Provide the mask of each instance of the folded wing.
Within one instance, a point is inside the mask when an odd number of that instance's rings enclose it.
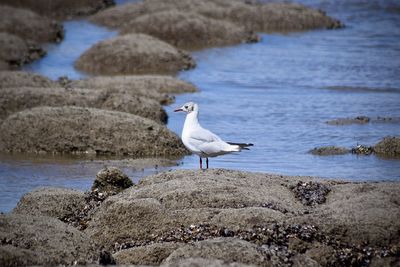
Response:
[[[203,128],[199,128],[189,134],[189,141],[191,145],[197,147],[200,151],[206,155],[211,157],[220,155],[235,151],[239,151],[238,149],[225,142],[218,136],[210,131]]]

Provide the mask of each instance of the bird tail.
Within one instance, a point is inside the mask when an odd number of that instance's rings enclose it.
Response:
[[[239,151],[242,150],[249,150],[248,146],[249,147],[254,145],[251,143],[240,143],[226,142],[230,145],[234,145],[239,147]]]

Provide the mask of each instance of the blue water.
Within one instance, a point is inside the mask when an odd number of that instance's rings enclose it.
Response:
[[[197,93],[176,96],[176,104],[165,107],[170,117],[168,127],[180,135],[185,115],[172,112],[174,108],[188,101],[197,101],[200,106],[200,120],[203,125],[229,141],[255,143],[254,148],[239,154],[210,159],[210,167],[226,168],[293,175],[307,175],[363,181],[368,180],[391,180],[400,181],[400,160],[380,158],[376,156],[359,156],[351,155],[319,157],[306,152],[317,146],[332,145],[353,147],[358,144],[373,145],[387,135],[400,135],[400,125],[395,123],[370,123],[365,125],[329,126],[324,122],[336,118],[363,115],[373,117],[400,117],[400,3],[396,1],[341,1],[304,0],[303,3],[326,10],[329,14],[338,18],[346,24],[346,28],[332,31],[321,30],[289,34],[263,34],[261,43],[210,49],[193,53],[198,65],[194,70],[179,73],[179,78],[192,82],[201,90]],[[89,189],[97,171],[104,165],[98,161],[71,159],[25,159],[2,156],[0,160],[0,211],[10,211],[23,194],[40,185],[64,186],[84,190]],[[81,20],[65,22],[66,38],[60,45],[51,45],[47,57],[26,67],[26,69],[40,73],[54,79],[66,75],[73,79],[86,76],[73,68],[73,63],[85,50],[98,41],[115,36],[116,33]],[[189,156],[182,159],[178,168],[198,169],[198,157]],[[137,181],[155,170],[136,171],[125,167],[126,172]]]
[[[213,160],[213,166],[296,175],[315,175],[325,177],[340,177],[356,180],[400,179],[400,161],[385,160],[372,156],[359,157],[352,155],[325,157],[314,156],[306,152],[316,146],[332,145],[354,147],[358,144],[373,145],[387,135],[400,135],[400,125],[371,123],[366,125],[332,126],[324,123],[331,119],[364,115],[372,117],[383,116],[400,117],[400,61],[392,60],[399,51],[364,48],[360,45],[357,49],[342,49],[347,45],[356,46],[355,41],[350,42],[345,38],[353,29],[334,31],[317,31],[299,34],[281,35],[263,35],[263,41],[257,44],[215,49],[195,54],[199,66],[193,71],[181,73],[180,78],[194,83],[201,89],[201,93],[179,96],[176,101],[180,104],[193,100],[200,104],[201,121],[206,128],[210,128],[227,140],[254,143],[256,147],[239,155],[226,156]],[[177,132],[181,131],[184,118],[169,108],[169,127]],[[326,89],[332,86],[340,86],[378,88],[375,92],[346,92]],[[190,168],[197,166],[197,158],[185,158],[183,166]],[[368,52],[375,52],[367,57],[362,55]],[[395,89],[388,92],[385,88]]]
[[[74,63],[79,56],[86,50],[99,41],[117,36],[117,31],[111,31],[108,29],[103,27],[99,27],[84,20],[76,20],[72,21],[67,21],[63,23],[65,31],[65,39],[59,44],[49,44],[45,46],[47,52],[47,56],[30,64],[25,66],[23,69],[29,71],[40,73],[52,79],[57,79],[62,76],[67,76],[71,79],[78,79],[86,77],[84,73],[80,72],[74,68]]]

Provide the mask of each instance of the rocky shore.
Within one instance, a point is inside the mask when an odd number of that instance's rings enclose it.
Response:
[[[4,266],[27,265],[92,264],[116,263],[120,265],[181,266],[274,266],[394,266],[400,259],[400,208],[399,204],[400,184],[391,182],[369,183],[356,183],[320,179],[313,177],[284,176],[215,169],[204,171],[179,171],[165,172],[145,178],[135,185],[118,169],[110,167],[99,172],[91,190],[87,192],[57,188],[42,188],[26,194],[11,214],[0,215],[0,264]]]
[[[182,155],[186,153],[179,138],[164,126],[168,118],[162,105],[174,103],[174,94],[198,91],[195,86],[166,75],[174,75],[179,71],[194,68],[196,64],[190,53],[182,49],[193,50],[256,41],[260,38],[254,33],[260,31],[274,31],[283,32],[327,28],[340,28],[342,24],[321,11],[296,4],[257,3],[252,1],[205,0],[163,1],[148,0],[107,8],[113,5],[113,1],[97,0],[73,1],[54,1],[50,6],[43,1],[35,2],[24,0],[20,1],[5,1],[0,8],[0,34],[1,38],[0,67],[5,70],[15,69],[44,55],[43,44],[49,42],[60,42],[63,37],[63,30],[59,20],[96,13],[89,18],[93,22],[120,30],[119,36],[99,42],[84,52],[75,63],[76,68],[89,74],[104,75],[75,81],[62,77],[56,82],[39,75],[18,71],[0,71],[0,126],[3,132],[0,138],[0,152],[58,153],[86,153],[146,156],[165,155]],[[79,126],[73,120],[81,122],[87,120],[89,126],[96,125],[95,130]],[[134,143],[124,148],[121,142],[127,141]],[[137,124],[127,127],[119,126],[127,122]],[[112,132],[104,130],[105,127],[116,127]],[[151,138],[144,138],[150,133],[154,133]],[[158,153],[152,146],[162,149]],[[72,135],[66,139],[65,132]],[[76,129],[80,134],[73,134]]]
[[[99,154],[134,156],[181,156],[188,154],[179,137],[164,126],[149,119],[123,112],[111,111],[100,109],[65,106],[63,107],[38,107],[17,112],[7,117],[0,126],[1,135],[0,140],[0,151],[8,152],[64,154],[69,153]]]
[[[42,48],[42,44],[49,42],[60,42],[63,38],[64,34],[62,25],[56,21],[40,15],[30,10],[19,8],[9,6],[2,2],[0,6],[0,70],[17,69],[23,65],[40,58],[46,54],[45,50]]]
[[[69,19],[73,18],[92,14],[97,12],[103,9],[114,5],[115,4],[113,0],[70,0],[66,1],[62,0],[52,0],[50,5],[47,0],[20,0],[16,1],[12,0],[3,0],[2,3],[8,5],[13,6],[18,8],[29,9],[41,15],[50,17],[56,19]]]
[[[386,136],[381,140],[373,146],[363,145],[358,145],[354,147],[350,148],[334,146],[327,146],[317,147],[310,150],[309,153],[320,156],[327,156],[348,154],[349,153],[361,155],[368,155],[375,154],[379,156],[390,158],[400,158],[400,137],[396,136]]]
[[[110,264],[148,266],[395,266],[400,260],[400,184],[392,182],[356,183],[310,177],[287,176],[214,169],[205,171],[189,170],[170,171],[147,177],[135,184],[117,168],[106,168],[99,172],[90,191],[86,192],[63,188],[40,188],[24,195],[11,214],[0,214],[0,266],[106,265]],[[182,157],[188,153],[178,136],[165,126],[168,118],[162,105],[174,103],[174,94],[198,91],[195,86],[171,76],[182,70],[194,68],[196,64],[189,51],[260,40],[255,32],[289,32],[323,28],[334,29],[343,27],[342,23],[320,11],[297,4],[231,0],[149,0],[108,8],[112,3],[106,0],[56,1],[51,6],[45,1],[5,1],[0,8],[0,71],[0,102],[0,153],[117,155],[136,157],[155,157],[154,163],[138,163],[138,167],[159,163],[159,157]],[[70,80],[67,76],[54,81],[40,75],[19,71],[11,71],[44,55],[43,43],[58,42],[64,37],[61,23],[55,20],[94,13],[89,21],[119,30],[119,36],[99,42],[87,50],[75,63],[79,70],[96,76],[81,80]],[[356,150],[397,157],[400,153],[399,137],[387,137],[370,149],[362,147]],[[315,154],[326,155],[353,152],[351,148],[315,148]],[[369,123],[368,117],[333,120],[327,124],[339,125]]]
[[[143,156],[166,155],[182,155],[186,153],[179,138],[164,126],[168,118],[162,105],[174,103],[174,94],[198,91],[194,86],[165,74],[174,75],[179,71],[193,68],[196,64],[190,53],[182,49],[192,50],[210,47],[257,41],[256,31],[277,31],[281,32],[342,27],[339,22],[320,11],[296,4],[262,4],[246,1],[207,0],[203,1],[157,1],[151,0],[127,4],[109,8],[111,1],[89,0],[78,3],[59,1],[50,6],[41,1],[34,5],[29,1],[6,1],[1,9],[0,30],[2,51],[0,61],[3,69],[14,69],[46,54],[41,45],[45,42],[59,42],[63,37],[63,29],[57,20],[98,12],[89,19],[95,23],[120,29],[120,36],[99,42],[83,53],[75,63],[76,68],[88,73],[99,75],[125,75],[121,76],[100,76],[74,81],[62,76],[57,82],[38,75],[17,71],[0,71],[0,120],[3,133],[0,138],[0,152],[56,153],[88,153]],[[80,126],[79,135],[72,133],[79,128],[74,120],[81,122],[88,120],[89,125],[103,125],[95,130]],[[119,126],[127,122],[136,124],[130,127]],[[134,143],[123,148],[121,141]],[[107,127],[115,127],[112,132],[103,129]],[[65,132],[70,132],[70,138],[63,137]],[[149,133],[154,133],[151,138],[145,138]],[[162,148],[160,153],[152,147]]]
[[[187,152],[178,136],[170,131],[165,125],[168,117],[162,105],[174,103],[174,94],[197,91],[196,86],[169,76],[155,75],[127,76],[99,76],[82,80],[59,79],[55,82],[40,75],[21,71],[0,71],[0,127],[2,131],[0,138],[0,152],[56,153],[63,154],[74,153],[143,156],[183,156]]]
[[[92,47],[81,55],[75,65],[80,70],[90,73],[107,75],[136,74],[175,74],[179,71],[193,68],[195,64],[193,60],[189,54],[174,47],[160,40],[145,34],[128,34],[100,42]]]

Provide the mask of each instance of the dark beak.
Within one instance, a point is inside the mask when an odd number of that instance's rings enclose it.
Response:
[[[175,108],[174,112],[184,111],[180,108],[176,109]]]

